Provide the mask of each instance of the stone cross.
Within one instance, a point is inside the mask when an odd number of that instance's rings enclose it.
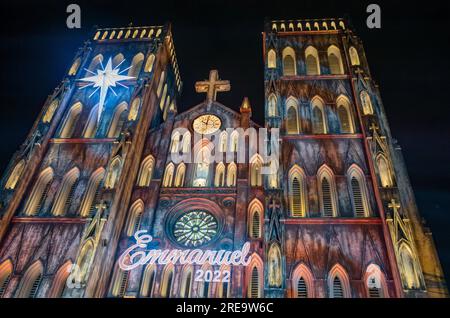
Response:
[[[400,204],[394,199],[393,198],[389,204],[388,203],[388,208],[392,209],[394,212],[394,214],[397,214],[399,209],[400,209]]]
[[[195,88],[197,93],[206,93],[206,100],[209,105],[216,100],[216,96],[217,92],[221,92],[230,91],[231,88],[229,80],[220,80],[218,74],[218,70],[211,70],[209,74],[209,80],[195,82]]]

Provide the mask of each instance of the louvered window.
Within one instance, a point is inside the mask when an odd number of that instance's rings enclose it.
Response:
[[[62,214],[68,213],[67,212],[73,199],[76,187],[79,181],[75,180],[70,188],[70,189],[65,202],[64,205],[64,210]]]
[[[352,176],[351,180],[351,184],[353,196],[354,207],[355,211],[355,215],[358,217],[364,217],[365,215],[365,210],[363,201],[363,197],[360,184],[357,178]]]
[[[333,281],[333,284],[332,289],[333,287],[332,293],[332,297],[335,298],[344,298],[342,284],[341,280],[336,276]]]
[[[37,276],[31,287],[29,293],[29,297],[27,298],[35,298],[37,294],[37,292],[39,288],[42,278],[42,274],[39,274],[38,278]]]
[[[50,190],[51,182],[49,181],[45,186],[44,190],[42,193],[41,198],[39,201],[38,205],[36,206],[35,213],[37,213],[41,212],[41,208],[42,209],[48,194],[49,190]]]
[[[287,130],[288,134],[294,134],[298,133],[297,116],[297,112],[296,108],[291,106],[292,107],[289,107],[287,115]]]
[[[313,133],[316,134],[321,134],[325,133],[323,116],[322,111],[319,107],[315,106],[313,110]]]
[[[321,184],[322,190],[322,195],[323,215],[325,217],[330,217],[334,216],[333,210],[334,212],[332,197],[331,187],[329,182],[327,178],[323,177],[322,180]]]
[[[369,297],[372,298],[380,298],[380,289],[375,287],[371,287],[370,289],[369,287]]]
[[[255,267],[252,269],[251,280],[250,289],[251,287],[250,294],[251,298],[259,298],[259,275],[258,271],[256,267]]]
[[[295,62],[294,58],[290,55],[286,55],[284,58],[283,65],[284,66],[283,73],[284,76],[292,76],[296,75],[295,72]]]
[[[0,298],[2,298],[5,292],[11,278],[11,274],[10,274],[6,276],[3,281],[0,286]]]
[[[339,58],[334,54],[332,52],[331,54],[329,54],[328,58],[330,70],[331,75],[332,74],[342,74]]]
[[[135,232],[139,230],[141,222],[142,216],[142,212],[138,212],[140,213],[136,213],[134,219],[134,231],[132,232]]]
[[[124,297],[125,294],[127,289],[128,281],[128,272],[126,271],[121,271],[120,274],[120,282],[118,297]]]
[[[302,199],[303,199],[302,195],[303,191],[302,186],[300,180],[296,177],[294,177],[292,181],[292,216],[297,217],[303,217],[304,213],[302,203]]]
[[[307,56],[306,61],[306,69],[307,75],[318,75],[317,66],[317,61],[315,57],[311,54]]]
[[[339,106],[338,109],[338,116],[340,121],[341,127],[341,133],[351,133],[351,127],[349,117],[347,110],[344,106]]]
[[[297,285],[297,297],[300,298],[307,298],[308,296],[307,290],[307,286],[305,281],[303,277],[302,277],[298,280]]]
[[[91,217],[92,218],[95,214],[97,210],[97,204],[99,203],[100,199],[100,193],[101,189],[100,185],[100,181],[99,181],[96,186],[96,191],[94,195],[94,197],[91,203],[91,205],[89,211],[89,217]]]
[[[256,211],[253,213],[252,222],[252,230],[251,232],[252,238],[260,238],[260,215],[258,211]]]

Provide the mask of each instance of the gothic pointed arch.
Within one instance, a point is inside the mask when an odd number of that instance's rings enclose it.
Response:
[[[326,164],[320,167],[317,173],[317,177],[318,181],[321,213],[322,217],[334,217],[338,216],[338,210],[336,186],[334,178],[334,173]]]
[[[0,264],[0,299],[1,297],[2,299],[6,292],[9,283],[13,273],[13,265],[10,259],[7,259]]]
[[[52,101],[48,107],[43,117],[42,118],[42,122],[45,123],[50,123],[57,109],[59,104],[58,99],[57,101],[56,99]]]
[[[98,121],[98,113],[99,109],[98,108],[98,104],[91,109],[91,110],[89,115],[84,129],[83,136],[85,138],[94,138],[97,131]]]
[[[250,160],[250,175],[249,177],[251,186],[254,187],[262,186],[263,184],[263,177],[262,173],[263,161],[262,157],[260,155],[256,154]]]
[[[251,263],[246,267],[247,295],[248,298],[259,298],[263,297],[263,275],[264,271],[263,262],[259,255],[254,252],[251,257]]]
[[[366,90],[362,90],[360,93],[360,98],[363,110],[363,114],[366,115],[374,114],[373,113],[373,108],[370,96]]]
[[[83,283],[87,282],[95,250],[95,246],[94,242],[92,238],[86,240],[80,249],[79,255],[78,255],[76,263],[79,269],[77,275],[77,281]]]
[[[328,298],[351,298],[351,293],[349,279],[347,272],[340,264],[335,264],[331,269],[328,274],[327,282],[328,286]]]
[[[392,187],[393,185],[393,174],[389,162],[386,157],[383,153],[379,153],[376,157],[376,162],[378,170],[380,180],[382,188],[383,187]]]
[[[356,66],[360,65],[360,61],[358,53],[355,47],[351,46],[349,49],[349,53],[351,64],[352,66]]]
[[[320,66],[318,52],[316,48],[312,46],[308,46],[305,51],[306,75],[320,75]]]
[[[351,199],[354,211],[356,217],[370,217],[370,207],[367,188],[365,175],[361,168],[355,164],[352,164],[347,171],[348,183],[350,187],[349,191],[351,195]]]
[[[286,129],[288,134],[297,134],[300,132],[299,125],[298,110],[299,112],[298,106],[298,102],[296,98],[291,96],[286,100],[286,112],[287,116],[286,121]]]
[[[79,57],[75,59],[75,60],[71,66],[68,73],[68,76],[75,76],[78,71],[79,68],[81,63],[81,58]]]
[[[128,76],[138,78],[144,61],[144,54],[143,54],[140,52],[133,57],[130,68],[128,72]]]
[[[353,119],[351,111],[350,102],[348,98],[344,95],[340,95],[336,100],[337,112],[340,124],[340,129],[341,133],[354,133],[355,131]]]
[[[144,71],[145,72],[149,73],[152,72],[154,63],[155,61],[155,55],[153,53],[148,56],[148,57],[145,64]]]
[[[116,156],[110,163],[109,165],[107,174],[105,180],[105,188],[108,189],[114,189],[120,177],[122,165],[122,159],[120,156]]]
[[[214,291],[213,284],[212,280],[207,280],[205,279],[198,283],[197,288],[198,292],[198,296],[202,298],[207,298],[214,297],[213,292]],[[213,272],[213,269],[211,265],[207,262],[202,265],[201,269],[204,273],[209,272]]]
[[[119,53],[115,55],[112,61],[112,67],[115,68],[119,66],[120,65],[122,64],[125,59],[123,54],[121,53]]]
[[[180,297],[183,298],[189,298],[191,297],[191,293],[193,280],[193,269],[192,265],[185,265],[182,270],[181,278],[180,291]]]
[[[234,130],[231,134],[230,139],[230,151],[235,152],[237,152],[239,148],[239,135],[237,131],[238,130]]]
[[[224,162],[219,162],[216,166],[215,177],[215,179],[214,183],[215,187],[223,187],[225,184],[225,165],[222,163]]]
[[[225,153],[227,150],[227,145],[228,135],[226,131],[222,131],[219,138],[219,151]]]
[[[340,52],[339,48],[334,45],[332,45],[328,47],[327,51],[330,74],[339,75],[344,74],[344,68],[342,60],[341,52]]]
[[[171,187],[172,185],[174,174],[174,164],[170,162],[170,163],[167,164],[164,175],[163,182],[163,187]]]
[[[148,187],[150,184],[152,177],[155,163],[155,159],[152,155],[148,155],[141,163],[137,181],[137,185],[143,187]]]
[[[268,57],[267,55],[268,63],[268,68],[276,68],[276,53],[274,49],[270,49],[268,52]]]
[[[205,187],[210,184],[213,182],[210,179],[210,166],[213,161],[212,152],[214,148],[214,144],[210,141],[206,139],[202,139],[194,146],[195,164],[195,170],[193,184],[194,187]]]
[[[273,93],[271,93],[268,98],[268,116],[273,117],[278,115],[277,108],[277,98],[275,94]]]
[[[83,108],[83,106],[80,102],[76,102],[78,103],[73,104],[69,110],[60,133],[60,138],[72,138],[75,128]]]
[[[124,297],[126,293],[128,287],[129,277],[129,271],[126,271],[122,270],[117,264],[116,269],[116,271],[114,276],[113,281],[111,292],[112,296],[120,298]]]
[[[20,281],[16,296],[18,298],[34,298],[37,296],[42,281],[44,268],[40,260],[38,260],[31,264],[26,271],[22,277],[21,281]]]
[[[366,289],[367,297],[372,298],[385,298],[389,297],[389,295],[385,276],[378,265],[371,263],[367,268],[364,277],[364,282]]]
[[[148,264],[145,268],[141,285],[140,294],[143,297],[152,297],[154,291],[156,280],[156,265],[154,264]]]
[[[163,87],[165,79],[165,71],[162,71],[159,79],[157,90],[157,96],[160,97],[161,95],[161,94]]]
[[[94,74],[92,73],[97,74],[97,70],[102,63],[104,59],[102,54],[98,54],[92,59],[87,70],[85,74],[86,78],[87,76],[91,76]]]
[[[292,47],[287,46],[289,47],[284,48],[282,52],[283,66],[283,75],[286,76],[294,76],[297,74],[296,69],[296,57],[295,52]]]
[[[135,97],[132,102],[131,105],[130,110],[128,114],[128,120],[130,121],[134,121],[137,119],[139,112],[141,104],[141,98],[139,97]]]
[[[39,213],[46,199],[53,179],[54,173],[52,167],[48,167],[40,173],[27,202],[24,209],[24,214],[29,216]]]
[[[69,276],[72,267],[72,263],[69,259],[64,264],[60,266],[60,267],[54,276],[48,295],[49,298],[60,298],[64,297],[64,293],[67,286],[67,280]]]
[[[292,217],[305,217],[307,209],[307,201],[306,176],[303,170],[298,165],[294,165],[289,171],[289,204]]]
[[[228,187],[232,187],[236,185],[237,167],[235,163],[234,162],[230,162],[232,163],[228,164],[227,179],[227,185]]]
[[[291,290],[291,294],[293,298],[315,298],[314,277],[310,269],[303,263],[299,263],[295,268],[292,273],[292,277],[291,282],[292,283]]]
[[[325,104],[322,98],[318,96],[314,96],[311,101],[312,115],[312,130],[314,134],[326,134],[327,132],[327,123],[325,113]]]
[[[415,256],[412,249],[409,244],[405,242],[401,242],[398,249],[398,253],[400,261],[399,267],[402,278],[404,288],[409,289],[421,289],[422,284],[421,283],[421,279],[420,275],[421,271],[418,261]]]
[[[162,273],[161,283],[160,296],[163,298],[170,298],[172,295],[172,290],[175,277],[175,272],[173,264],[170,263],[165,266]]]
[[[80,175],[80,170],[76,167],[70,170],[70,171],[66,173],[62,181],[54,203],[51,211],[52,215],[57,216],[62,216],[66,214],[72,202],[74,195],[78,182]]]
[[[184,187],[186,169],[186,165],[182,162],[177,166],[175,177],[174,187]]]
[[[281,252],[279,244],[273,241],[270,245],[268,252],[268,282],[270,287],[280,288],[282,284],[282,267]]]
[[[178,153],[180,149],[180,140],[181,136],[179,132],[178,131],[174,131],[172,134],[171,140],[170,151],[172,153]]]
[[[144,204],[142,200],[138,198],[131,206],[128,213],[129,217],[127,228],[126,232],[127,236],[131,237],[140,229],[142,221],[144,210]]]
[[[8,190],[14,190],[16,187],[25,168],[25,161],[26,160],[22,159],[15,165],[6,182],[4,188]]]
[[[264,207],[262,203],[256,198],[249,203],[248,208],[248,218],[247,216],[248,224],[248,232],[249,236],[253,239],[258,239],[262,237],[262,231],[264,216]]]
[[[109,127],[108,132],[108,138],[117,138],[119,137],[125,123],[127,119],[128,109],[128,104],[125,102],[121,102],[116,108]]]
[[[182,145],[181,149],[183,154],[189,154],[191,150],[191,133],[188,131],[187,131],[183,134],[182,139]]]

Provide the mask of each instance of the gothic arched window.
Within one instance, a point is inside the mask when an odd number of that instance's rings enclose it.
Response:
[[[152,177],[154,165],[155,161],[153,156],[149,155],[142,161],[137,181],[137,185],[143,187],[148,187],[150,184]]]
[[[78,179],[80,175],[80,172],[78,168],[74,168],[68,172],[64,177],[59,188],[59,190],[56,196],[56,199],[53,205],[51,213],[56,216],[62,216],[66,214],[72,202],[77,184],[78,184]]]
[[[281,252],[279,247],[277,243],[272,243],[269,249],[268,256],[268,278],[269,286],[274,287],[281,287],[282,281],[281,256]]]
[[[76,102],[70,109],[67,115],[62,129],[60,133],[60,138],[72,138],[72,136],[79,118],[83,108],[82,104],[80,102]]]
[[[258,269],[256,266],[252,268],[250,280],[249,289],[249,297],[252,298],[260,298],[261,296],[260,292],[259,275],[260,277]]]
[[[170,152],[173,153],[177,153],[179,152],[180,134],[178,131],[175,131],[172,135],[171,141]]]
[[[274,50],[272,49],[271,48],[268,52],[268,68],[276,68],[276,54]]]
[[[105,188],[107,189],[111,189],[115,188],[117,182],[118,182],[120,175],[122,162],[120,157],[117,157],[112,160],[110,165],[109,166],[108,172],[105,181]]]
[[[357,51],[354,46],[350,47],[349,52],[351,63],[351,65],[355,66],[360,64],[359,56]]]
[[[22,159],[17,163],[12,171],[9,176],[5,185],[5,189],[11,190],[15,189],[17,184],[19,181],[20,177],[21,177],[25,167],[25,160]]]
[[[328,56],[329,68],[331,74],[335,74],[337,75],[344,74],[344,70],[340,51],[336,46],[332,45],[328,48],[327,52]]]
[[[132,205],[129,213],[130,217],[128,223],[127,230],[126,234],[130,237],[134,235],[140,228],[142,220],[142,218],[144,210],[144,203],[140,199],[135,202]]]
[[[393,182],[392,173],[390,167],[386,158],[383,154],[379,154],[376,159],[376,161],[379,173],[381,183],[382,187],[391,187],[393,186]]]
[[[69,76],[73,76],[76,75],[77,72],[81,63],[81,59],[79,58],[77,58],[73,63],[69,70],[68,74]]]
[[[191,135],[189,131],[187,131],[183,134],[182,139],[182,153],[185,154],[189,154],[191,150]]]
[[[262,234],[262,230],[263,216],[262,214],[264,210],[263,206],[259,200],[258,199],[254,199],[249,205],[248,210],[249,210],[248,217],[248,230],[249,236],[253,239],[257,239],[261,238]]]
[[[235,163],[233,162],[228,165],[227,178],[227,185],[228,187],[232,187],[236,185],[236,174],[237,168]]]
[[[135,55],[132,60],[131,66],[128,72],[128,76],[138,78],[141,70],[144,59],[144,55],[141,53],[139,53]]]
[[[121,298],[125,296],[127,290],[129,277],[129,271],[125,271],[118,268],[116,274],[112,291],[112,296]]]
[[[292,97],[289,97],[286,102],[287,114],[286,127],[288,135],[289,134],[298,134],[299,132],[298,108],[298,104],[296,99]]]
[[[86,138],[94,138],[97,130],[98,120],[98,105],[93,107],[90,113],[86,124],[84,130],[83,137]]]
[[[170,298],[172,289],[174,274],[174,270],[173,265],[168,265],[164,268],[163,273],[161,287],[161,291],[160,293],[162,298]]]
[[[189,298],[191,297],[192,277],[192,267],[188,266],[183,269],[181,285],[180,292],[180,297],[183,298]]]
[[[295,165],[289,170],[289,199],[291,214],[291,216],[296,217],[306,217],[306,190],[305,175],[302,169]]]
[[[165,83],[164,87],[160,102],[160,106],[159,104],[161,110],[165,109],[164,108],[164,106],[167,94],[168,89],[168,85],[166,84]]]
[[[286,47],[283,51],[282,53],[283,59],[283,75],[286,76],[295,76],[296,74],[296,61],[295,54],[294,50],[290,47]]]
[[[112,61],[112,67],[115,68],[122,64],[125,59],[123,54],[122,53],[118,53],[117,56],[116,54]]]
[[[355,212],[355,217],[369,217],[369,206],[367,190],[365,180],[364,174],[358,166],[352,165],[349,169],[347,173],[351,189],[353,207]]]
[[[328,278],[328,290],[329,298],[351,298],[350,287],[347,272],[337,263],[330,271]]]
[[[220,134],[219,145],[219,151],[224,153],[225,152],[227,151],[227,139],[228,135],[226,131],[224,131]]]
[[[312,103],[312,130],[314,134],[326,134],[327,132],[327,128],[326,121],[324,113],[324,104],[323,100],[319,97],[315,96],[312,100],[311,105]]]
[[[148,72],[148,73],[152,72],[155,59],[155,55],[154,54],[150,54],[147,59],[146,62],[144,69],[144,72]]]
[[[141,99],[139,97],[135,97],[137,98],[134,98],[131,104],[130,110],[128,116],[128,120],[130,121],[134,121],[137,119],[141,103]]]
[[[363,109],[364,116],[365,115],[373,114],[373,109],[371,99],[368,93],[365,90],[360,92],[360,97],[361,102]]]
[[[50,289],[48,295],[49,298],[62,298],[66,295],[64,295],[67,285],[67,280],[71,272],[72,264],[73,263],[69,260],[63,264],[58,270],[55,275]]]
[[[216,168],[215,177],[215,181],[214,183],[215,187],[223,187],[225,184],[225,167],[223,163],[221,162],[217,164]]]
[[[176,172],[174,186],[177,187],[183,187],[184,184],[186,167],[184,163],[183,162],[178,165]]]
[[[210,163],[212,162],[211,151],[213,146],[210,142],[202,146],[196,154],[195,175],[193,185],[195,187],[206,187],[209,182],[209,173]]]
[[[112,119],[108,132],[108,138],[117,138],[119,137],[125,123],[127,119],[128,110],[128,106],[126,102],[122,102],[117,106]]]
[[[306,48],[305,52],[306,70],[306,74],[309,75],[320,75],[320,67],[318,54],[317,49],[311,46],[310,46]]]
[[[236,152],[238,151],[239,143],[239,135],[237,131],[233,131],[231,135],[231,142],[230,149],[232,152]]]
[[[174,167],[173,163],[169,163],[166,167],[164,176],[163,181],[163,187],[171,187],[172,185],[174,173]]]
[[[314,298],[314,277],[309,269],[304,263],[297,265],[292,274],[292,297],[297,298]]]
[[[27,216],[34,215],[39,213],[46,199],[53,179],[54,174],[52,168],[49,167],[41,172],[35,184],[25,207],[24,212]]]
[[[100,194],[101,186],[100,186],[105,174],[104,168],[99,168],[92,174],[88,182],[87,187],[81,207],[80,212],[80,216],[85,217],[94,215],[96,210],[96,205],[98,204]]]
[[[48,107],[43,117],[42,118],[42,122],[44,123],[48,123],[51,121],[58,106],[59,105],[58,100],[53,100]]]
[[[261,171],[263,163],[261,157],[259,156],[255,156],[250,162],[250,185],[253,186],[262,186],[263,184],[263,179]]]
[[[419,278],[420,269],[414,257],[413,258],[413,253],[410,247],[404,242],[399,248],[400,264],[400,270],[402,277],[404,287],[408,289],[420,289],[421,287],[420,276]]]
[[[318,179],[320,199],[321,212],[323,217],[333,217],[337,216],[337,198],[335,185],[334,176],[331,170],[326,166],[322,166],[319,170],[317,175]]]
[[[38,292],[42,281],[43,273],[43,267],[41,261],[37,261],[31,265],[27,270],[23,276],[21,281],[19,287],[16,297],[19,298],[35,298]]]
[[[268,116],[272,117],[277,116],[277,99],[276,97],[273,93],[269,95],[268,100]]]
[[[157,89],[157,96],[160,97],[164,83],[165,77],[165,71],[162,71],[160,77]]]
[[[348,98],[344,96],[340,96],[337,100],[337,110],[338,116],[340,123],[340,127],[341,133],[354,133],[354,128],[350,110],[350,104]]]
[[[156,277],[156,266],[153,264],[148,264],[145,269],[141,287],[141,296],[146,297],[152,297],[153,294]]]
[[[11,261],[8,259],[0,264],[0,298],[3,298],[7,288],[12,275],[13,267]]]
[[[97,74],[97,70],[103,61],[103,55],[101,54],[99,54],[93,58],[85,74],[86,77],[91,76],[94,74]]]
[[[385,277],[378,265],[370,264],[366,270],[365,279],[365,283],[367,290],[367,294],[369,298],[384,298],[389,296],[387,291]]]

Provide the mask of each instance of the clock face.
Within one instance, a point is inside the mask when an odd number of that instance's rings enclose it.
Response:
[[[198,117],[194,120],[193,125],[194,130],[198,133],[205,134],[210,134],[215,132],[220,128],[221,124],[221,119],[214,115],[203,115]]]

